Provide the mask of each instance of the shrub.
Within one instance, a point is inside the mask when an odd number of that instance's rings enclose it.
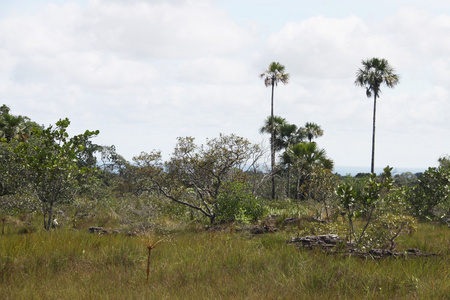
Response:
[[[405,215],[404,194],[405,189],[391,190],[393,181],[391,174],[392,168],[386,167],[383,174],[378,177],[374,174],[370,174],[365,187],[356,186],[355,188],[347,183],[341,184],[336,191],[340,199],[340,203],[342,214],[345,218],[348,224],[348,237],[350,241],[354,241],[356,246],[361,247],[376,247],[389,248],[393,249],[395,247],[394,240],[400,235],[413,230],[414,222],[413,218]],[[356,222],[355,220],[358,216],[362,218],[362,222]],[[364,226],[359,229],[359,223]]]
[[[256,222],[262,216],[264,211],[263,208],[262,201],[252,193],[251,193],[249,188],[245,183],[235,182],[232,182],[225,184],[224,189],[219,194],[217,200],[217,208],[216,212],[217,216],[217,222],[223,222],[223,223],[236,221],[244,223]]]
[[[429,168],[419,179],[419,183],[411,189],[407,196],[407,199],[410,206],[413,216],[417,217],[423,220],[439,219],[444,220],[448,218],[450,214],[450,169],[442,166],[436,168]]]

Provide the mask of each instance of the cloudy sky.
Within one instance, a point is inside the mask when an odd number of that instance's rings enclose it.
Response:
[[[283,117],[289,122],[302,126],[307,122],[315,122],[323,128],[325,135],[316,141],[335,162],[335,166],[360,166],[362,171],[370,171],[373,100],[366,97],[364,88],[354,86],[355,74],[363,59],[378,57],[387,59],[401,77],[400,84],[393,89],[383,88],[377,108],[376,167],[384,167],[424,169],[436,165],[439,157],[450,153],[450,2],[441,0],[317,1],[289,0],[280,1],[252,0],[0,0],[0,102],[9,106],[12,114],[28,116],[34,121],[47,126],[66,116],[71,120],[70,132],[74,134],[99,129],[101,134],[93,141],[103,145],[115,145],[119,153],[129,160],[142,151],[161,150],[167,158],[173,150],[178,136],[194,136],[199,144],[222,133],[243,136],[252,142],[268,146],[269,136],[260,134],[259,129],[270,112],[270,91],[259,77],[273,60],[284,64],[291,76],[289,84],[278,86],[275,92],[275,114]]]

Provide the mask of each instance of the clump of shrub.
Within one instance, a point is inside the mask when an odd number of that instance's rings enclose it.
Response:
[[[225,184],[223,190],[218,194],[217,201],[216,220],[220,223],[229,223],[235,221],[246,224],[258,221],[263,216],[264,210],[262,200],[255,196],[250,189],[245,183],[237,182],[230,182]]]
[[[450,168],[441,165],[439,168],[429,168],[419,179],[418,184],[409,189],[407,194],[406,194],[412,215],[422,220],[440,220],[447,223],[450,216]]]
[[[364,185],[356,185],[355,187],[348,183],[344,183],[338,186],[336,193],[339,197],[340,203],[341,213],[347,225],[347,231],[346,236],[349,242],[360,248],[390,248],[392,251],[395,247],[394,240],[401,235],[414,230],[415,219],[407,214],[407,207],[404,200],[404,189],[393,190],[393,181],[391,173],[392,168],[386,167],[381,175],[370,174]]]

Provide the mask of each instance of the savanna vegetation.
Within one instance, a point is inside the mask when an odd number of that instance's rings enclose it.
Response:
[[[261,76],[272,89],[271,115],[261,124],[261,133],[271,134],[270,166],[264,165],[264,150],[243,137],[219,134],[200,145],[193,137],[180,137],[169,159],[164,160],[162,153],[155,151],[137,153],[131,162],[124,159],[113,146],[96,145],[94,139],[100,132],[88,130],[75,136],[68,135],[69,119],[62,119],[47,127],[36,124],[29,117],[14,115],[5,104],[0,109],[0,291],[3,299],[329,299],[448,299],[450,288],[449,260],[450,156],[438,157],[439,167],[431,167],[423,173],[392,174],[388,165],[381,174],[372,173],[342,176],[333,172],[334,163],[317,141],[325,132],[317,123],[307,122],[301,127],[273,114],[274,89],[278,82],[287,83],[289,78],[282,64],[272,63]],[[381,82],[392,88],[399,81],[386,60],[363,61],[355,83],[367,87],[367,96],[374,96],[373,150],[375,131],[375,110]],[[331,250],[299,248],[287,242],[294,238],[321,235],[339,236],[342,241]],[[378,259],[370,253],[375,249],[391,255]],[[410,252],[427,254],[422,256],[392,255]],[[366,253],[362,258],[353,253]]]

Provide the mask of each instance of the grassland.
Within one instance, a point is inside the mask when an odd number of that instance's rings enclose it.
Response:
[[[450,299],[450,229],[446,226],[419,224],[418,231],[399,240],[400,248],[418,248],[423,251],[437,253],[435,257],[406,258],[377,260],[328,255],[319,251],[300,250],[286,242],[294,233],[287,231],[256,236],[243,232],[206,232],[202,229],[192,227],[172,232],[152,250],[149,281],[146,282],[147,251],[146,244],[159,240],[160,236],[95,235],[83,230],[76,231],[63,228],[46,232],[38,230],[22,235],[11,225],[6,229],[6,234],[0,237],[0,298],[5,299]]]

